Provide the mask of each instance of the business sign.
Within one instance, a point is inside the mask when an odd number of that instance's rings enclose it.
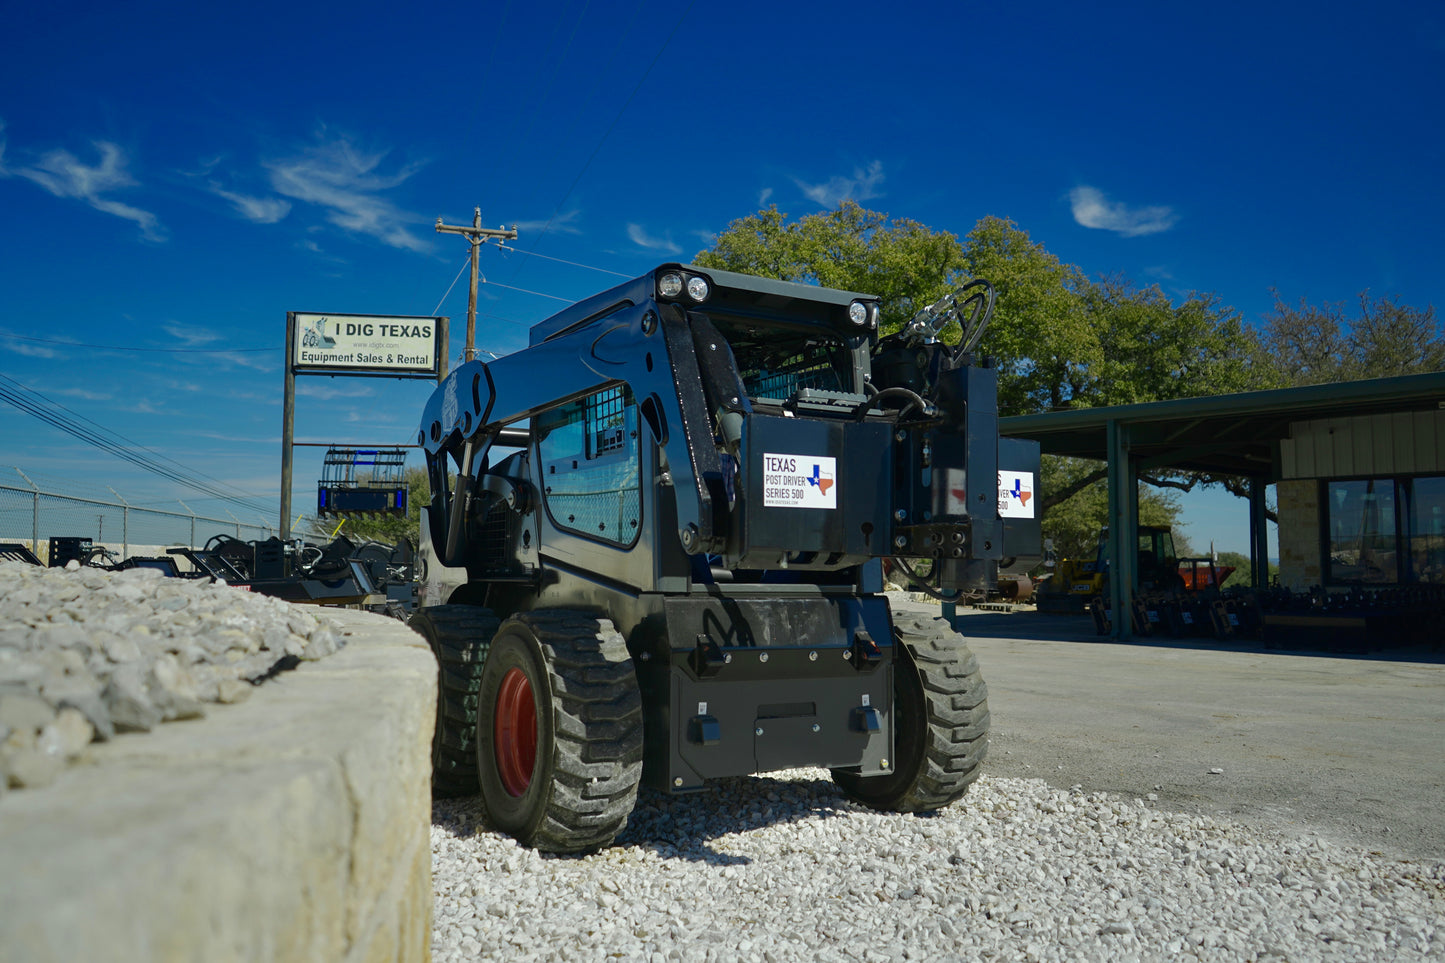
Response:
[[[298,371],[309,370],[372,372],[404,376],[435,377],[438,370],[439,318],[428,317],[293,313],[293,343],[290,347],[293,368]]]

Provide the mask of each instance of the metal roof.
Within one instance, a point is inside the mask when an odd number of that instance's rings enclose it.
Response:
[[[1146,469],[1167,468],[1263,477],[1275,481],[1279,474],[1279,440],[1288,437],[1291,422],[1362,415],[1445,408],[1445,371],[1424,374],[1108,407],[1078,409],[1000,418],[1001,435],[1037,440],[1045,453],[1106,460],[1108,426],[1112,421],[1127,426],[1131,450]]]

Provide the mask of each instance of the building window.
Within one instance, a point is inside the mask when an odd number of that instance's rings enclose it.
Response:
[[[1335,480],[1321,482],[1324,496],[1323,514],[1326,583],[1333,585],[1391,585],[1423,582],[1445,584],[1445,476]]]
[[[640,518],[640,471],[637,408],[627,386],[616,386],[548,411],[537,418],[538,443],[546,507],[551,520],[560,528],[619,545],[630,545],[638,538]]]
[[[1408,539],[1410,563],[1416,581],[1445,585],[1445,476],[1413,479],[1409,520]]]

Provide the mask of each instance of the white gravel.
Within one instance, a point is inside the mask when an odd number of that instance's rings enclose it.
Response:
[[[700,795],[670,797],[644,790],[631,822],[614,847],[581,859],[540,855],[485,827],[476,799],[437,802],[433,810],[434,959],[712,961],[1093,960],[1445,960],[1445,864],[1403,863],[1308,836],[1285,837],[1220,819],[1159,811],[1148,800],[1053,789],[1040,780],[983,777],[960,803],[929,816],[880,814],[845,801],[822,770],[808,769],[726,781]]]
[[[203,716],[210,704],[238,702],[274,672],[300,660],[319,659],[336,651],[345,642],[335,622],[279,600],[205,579],[168,578],[150,568],[113,572],[85,567],[47,568],[0,560],[0,796],[10,788],[44,788],[95,739],[106,740],[120,733],[149,731],[160,723]]]

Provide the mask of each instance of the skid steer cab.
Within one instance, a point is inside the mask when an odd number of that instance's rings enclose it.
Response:
[[[929,811],[958,800],[976,778],[986,750],[989,719],[984,680],[962,637],[925,611],[896,616],[883,592],[883,561],[941,599],[988,591],[1000,567],[1039,557],[1038,445],[997,438],[996,372],[971,357],[992,309],[992,288],[979,280],[924,310],[900,333],[881,338],[876,297],[667,263],[535,325],[527,348],[495,360],[462,364],[435,390],[420,425],[433,494],[423,516],[418,610],[410,624],[429,641],[440,667],[433,784],[436,795],[480,794],[492,825],[539,849],[578,853],[608,845],[625,826],[641,780],[670,792],[700,790],[711,779],[800,767],[826,767],[846,796],[882,811]],[[949,345],[938,336],[955,319],[963,336]]]

